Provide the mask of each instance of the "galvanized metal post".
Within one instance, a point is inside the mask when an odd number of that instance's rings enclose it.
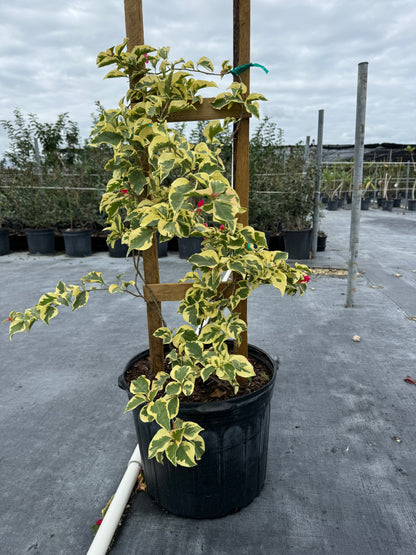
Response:
[[[306,136],[305,149],[304,153],[305,167],[305,171],[306,169],[306,165],[308,161],[309,157],[310,147],[310,136]]]
[[[354,160],[353,188],[351,218],[350,239],[350,256],[348,268],[347,297],[345,307],[348,308],[354,306],[354,298],[356,291],[356,285],[358,250],[359,238],[360,216],[361,194],[363,171],[364,143],[365,131],[365,121],[367,90],[368,62],[362,62],[358,66],[357,102],[356,109],[356,120],[355,137]]]
[[[319,223],[319,214],[320,192],[321,175],[322,155],[323,136],[324,114],[324,110],[319,110],[318,117],[318,130],[317,147],[316,168],[316,172],[314,194],[314,205],[313,224],[312,235],[311,256],[312,260],[315,256],[317,250],[317,246]]]
[[[404,208],[407,209],[408,207],[408,192],[409,186],[410,168],[410,163],[408,160],[407,164],[406,173],[406,181],[405,200],[405,204]]]

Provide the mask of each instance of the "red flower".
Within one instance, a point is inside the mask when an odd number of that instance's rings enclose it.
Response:
[[[96,524],[98,526],[100,526],[103,520],[102,518],[98,520],[97,519]]]
[[[196,211],[199,212],[201,212],[201,209],[202,207],[205,203],[203,199],[200,199],[198,203],[198,207]]]
[[[120,192],[124,197],[128,192],[128,190],[126,189],[121,189]]]
[[[310,281],[310,277],[307,275],[306,275],[300,280],[298,281],[301,283],[308,283]]]
[[[147,53],[144,54],[145,62],[146,64],[149,63],[148,57]]]
[[[221,231],[224,231],[225,229],[224,225],[222,223],[219,228]]]
[[[208,224],[205,222],[202,224],[206,227],[208,227]]]

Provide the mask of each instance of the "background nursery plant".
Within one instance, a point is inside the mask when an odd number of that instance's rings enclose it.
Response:
[[[224,175],[219,136],[229,123],[238,123],[239,118],[227,118],[222,125],[219,121],[210,122],[204,129],[205,142],[192,143],[187,141],[180,129],[168,126],[169,115],[179,111],[192,109],[201,102],[200,91],[205,88],[217,86],[215,82],[193,77],[199,74],[215,75],[211,61],[204,57],[195,63],[181,59],[173,62],[168,60],[169,48],[156,49],[143,45],[126,52],[127,40],[98,55],[98,66],[116,65],[106,77],[128,77],[131,86],[117,108],[103,111],[93,132],[92,145],[111,144],[114,153],[105,166],[113,174],[102,197],[101,208],[107,216],[108,241],[113,245],[118,238],[129,247],[135,271],[135,279],[125,282],[120,275],[116,283],[108,284],[99,271],[93,271],[82,277],[77,285],[68,285],[60,280],[55,290],[42,295],[36,305],[21,312],[10,312],[10,337],[21,331],[29,331],[34,323],[40,320],[47,324],[56,316],[61,306],[70,306],[74,311],[87,303],[90,293],[98,289],[107,289],[111,293],[126,293],[151,303],[159,310],[159,304],[152,298],[146,283],[143,291],[140,281],[144,281],[141,266],[142,254],[152,247],[158,232],[161,243],[176,237],[203,237],[202,252],[189,258],[190,268],[181,281],[188,288],[178,310],[185,324],[171,330],[165,323],[153,334],[170,348],[167,355],[171,371],[152,366],[150,377],[140,376],[131,383],[131,398],[125,410],[140,408],[140,419],[145,422],[156,422],[159,428],[149,446],[148,457],[186,467],[194,466],[204,453],[202,427],[196,423],[178,418],[180,403],[192,394],[197,386],[211,378],[228,383],[236,396],[242,381],[251,379],[254,374],[253,366],[245,356],[229,351],[227,339],[238,345],[247,326],[239,314],[239,303],[260,285],[271,284],[283,294],[304,294],[309,279],[307,266],[288,266],[286,253],[268,250],[263,233],[238,222],[238,215],[243,212],[238,196]],[[261,94],[247,94],[244,83],[234,82],[216,97],[211,106],[218,109],[237,107],[259,117],[258,100],[265,100]],[[222,63],[221,78],[231,72],[231,67],[227,61]],[[231,280],[221,282],[226,271]]]

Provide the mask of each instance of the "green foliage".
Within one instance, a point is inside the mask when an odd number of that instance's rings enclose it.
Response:
[[[288,148],[283,145],[283,131],[276,126],[269,118],[265,117],[263,121],[258,125],[250,144],[250,222],[260,229],[275,234],[282,229],[289,230],[298,230],[310,228],[314,207],[314,163],[313,159],[305,161],[304,148],[301,144]]]
[[[101,201],[101,208],[106,214],[110,242],[120,239],[131,251],[140,253],[150,248],[158,231],[162,242],[174,237],[203,237],[201,253],[193,255],[189,261],[191,268],[181,281],[191,282],[178,310],[186,323],[174,330],[164,325],[155,332],[156,337],[172,347],[168,355],[171,373],[157,372],[151,380],[141,376],[131,384],[132,397],[125,410],[139,409],[143,422],[156,422],[160,428],[150,443],[148,456],[162,463],[165,457],[174,465],[193,467],[203,454],[205,448],[199,424],[178,419],[179,399],[191,395],[198,380],[206,381],[211,375],[229,383],[237,393],[240,378],[249,378],[254,375],[252,364],[243,356],[229,352],[226,340],[231,339],[239,343],[247,325],[239,316],[238,304],[260,285],[271,284],[283,294],[293,295],[305,293],[307,266],[288,266],[286,253],[268,251],[263,233],[238,222],[238,215],[244,211],[226,176],[221,153],[221,135],[227,132],[227,124],[238,121],[229,118],[222,124],[215,122],[200,129],[204,141],[187,141],[180,126],[169,126],[168,117],[174,112],[191,108],[201,102],[198,92],[213,82],[194,78],[193,74],[199,66],[205,72],[213,73],[212,62],[202,57],[196,65],[182,59],[172,63],[168,59],[168,48],[156,49],[144,45],[125,53],[126,42],[99,54],[98,66],[116,65],[107,77],[129,77],[131,86],[116,109],[102,111],[95,127],[91,144],[95,146],[110,144],[113,152],[105,167],[113,173]],[[47,322],[56,316],[61,305],[72,306],[73,310],[86,304],[90,291],[106,287],[110,293],[126,292],[142,297],[137,283],[139,255],[135,255],[136,280],[124,282],[119,275],[117,283],[107,285],[98,271],[81,278],[81,285],[66,285],[60,282],[54,292],[43,295],[36,306],[22,313],[12,312],[9,318],[11,335],[29,329],[37,319]],[[263,97],[254,94],[245,98],[245,86],[237,81],[211,103],[218,109],[236,105],[257,115],[257,101]],[[221,285],[222,277],[230,269],[233,279]],[[221,77],[229,63],[224,62]]]
[[[110,151],[106,145],[96,148],[80,144],[78,125],[70,120],[67,113],[59,114],[55,123],[42,123],[31,113],[26,119],[19,110],[14,110],[14,120],[2,120],[0,124],[7,130],[10,146],[0,167],[0,188],[1,202],[0,209],[6,222],[14,227],[40,228],[57,226],[61,228],[74,227],[91,227],[92,223],[102,220],[99,211],[100,196],[99,189],[104,187],[108,179],[103,168],[103,161],[108,159]]]
[[[313,161],[306,162],[305,159],[304,147],[300,144],[295,144],[291,149],[285,160],[285,171],[278,181],[278,187],[281,192],[279,196],[279,202],[281,213],[282,228],[286,230],[300,230],[309,229],[312,225],[312,221],[314,206],[314,190],[315,168]]]

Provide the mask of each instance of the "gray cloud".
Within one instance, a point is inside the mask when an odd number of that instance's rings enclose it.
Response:
[[[251,59],[266,66],[270,71],[268,75],[256,68],[251,71],[251,89],[263,93],[270,101],[262,107],[262,113],[270,116],[283,129],[287,142],[304,141],[306,134],[315,138],[319,108],[325,110],[324,141],[328,143],[352,143],[354,139],[357,66],[362,61],[369,61],[366,142],[415,142],[415,99],[416,80],[414,73],[416,50],[415,39],[416,7],[411,0],[371,0],[365,3],[360,0],[298,0],[290,3],[285,0],[252,0],[251,28]],[[95,99],[108,107],[113,106],[124,95],[124,85],[121,80],[102,81],[106,69],[96,69],[95,59],[98,52],[122,41],[125,36],[123,2],[116,0],[60,0],[40,0],[30,3],[25,0],[0,5],[0,35],[3,41],[0,56],[0,119],[11,119],[14,108],[18,107],[25,113],[36,113],[42,121],[55,121],[58,113],[67,112],[80,126],[84,138],[88,136]],[[156,46],[170,45],[172,56],[195,60],[206,54],[218,65],[223,59],[232,59],[232,1],[172,0],[165,2],[143,1],[146,43]],[[0,153],[8,146],[5,132],[0,130]]]

